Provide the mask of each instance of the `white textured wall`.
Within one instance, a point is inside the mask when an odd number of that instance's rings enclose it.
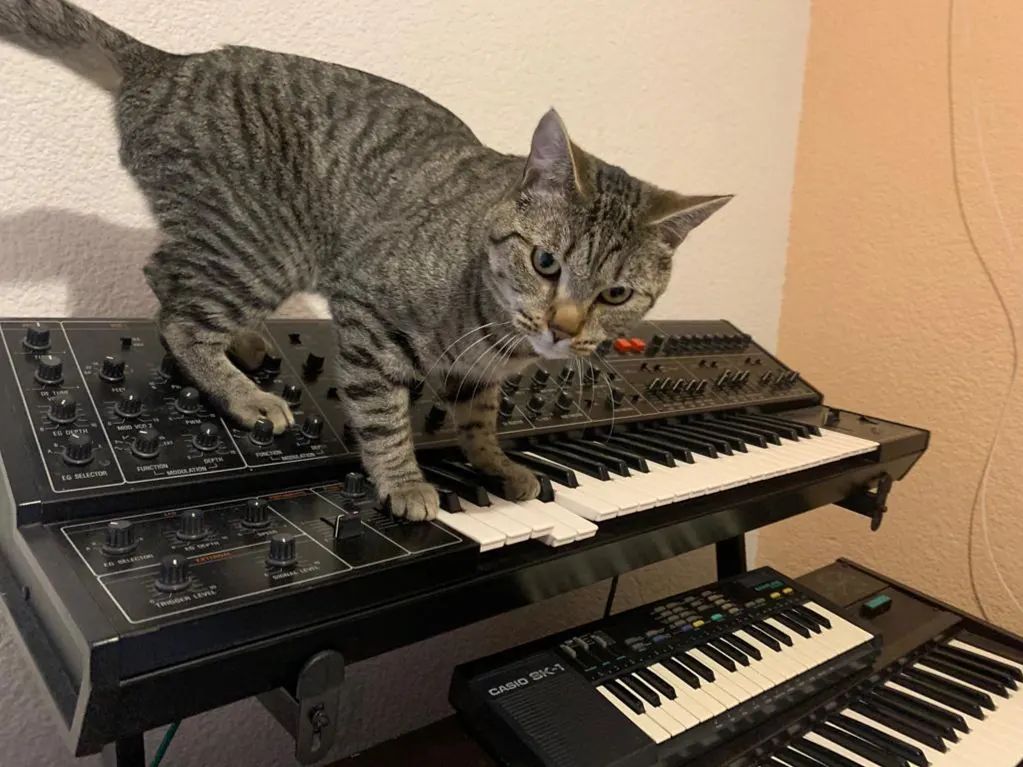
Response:
[[[415,86],[463,116],[483,140],[504,151],[526,152],[533,124],[549,105],[558,107],[577,143],[644,178],[687,193],[736,192],[737,198],[684,245],[670,290],[656,310],[661,317],[730,317],[773,348],[780,302],[809,2],[753,3],[740,0],[549,2],[378,0],[282,2],[271,0],[83,0],[87,7],[154,45],[180,52],[239,42],[348,64]],[[55,65],[0,44],[0,315],[148,315],[154,303],[141,277],[140,266],[155,237],[146,206],[117,161],[109,97]],[[350,744],[356,748],[443,714],[448,669],[455,659],[485,652],[543,630],[588,620],[597,614],[603,588],[595,588],[455,633],[352,669],[354,699],[360,703]],[[248,702],[186,722],[172,751],[174,766],[245,763],[252,766],[287,764],[288,745],[257,706]],[[0,637],[0,763],[62,766],[67,760],[24,679],[24,663]],[[711,575],[706,554],[652,569],[630,580],[622,599],[643,602]]]

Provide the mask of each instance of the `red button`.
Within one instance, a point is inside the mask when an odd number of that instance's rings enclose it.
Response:
[[[631,338],[632,347],[634,351],[639,352],[643,352],[646,348],[647,345],[645,341],[639,338]]]
[[[614,341],[614,347],[616,351],[623,354],[630,353],[633,349],[633,345],[631,339],[619,338]]]

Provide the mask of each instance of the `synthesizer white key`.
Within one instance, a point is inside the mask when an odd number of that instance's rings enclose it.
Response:
[[[656,743],[662,743],[669,739],[670,735],[666,730],[651,719],[646,713],[638,714],[623,703],[603,686],[598,686],[597,691],[617,710],[629,721]]]
[[[504,513],[500,504],[495,504],[485,507],[478,506],[464,499],[461,499],[462,513],[467,515],[488,526],[497,530],[505,536],[504,545],[510,545],[527,540],[533,535],[530,527]]]
[[[503,533],[479,520],[460,512],[453,513],[443,510],[439,510],[437,519],[449,527],[468,538],[478,543],[481,551],[488,551],[505,546],[506,537]]]

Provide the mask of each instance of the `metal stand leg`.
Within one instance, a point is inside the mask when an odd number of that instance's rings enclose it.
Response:
[[[716,556],[717,574],[718,580],[741,574],[747,571],[746,543],[743,534],[735,537],[719,541],[716,545]]]
[[[103,753],[103,760],[105,767],[146,767],[145,748],[143,734],[138,734],[122,738],[104,748]]]

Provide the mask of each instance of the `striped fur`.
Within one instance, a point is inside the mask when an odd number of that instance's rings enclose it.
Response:
[[[419,519],[435,516],[438,500],[416,465],[408,416],[410,381],[429,375],[445,381],[464,451],[481,469],[503,476],[513,498],[535,495],[536,480],[502,454],[495,433],[496,384],[536,355],[585,356],[603,339],[624,331],[650,308],[668,283],[672,252],[690,230],[727,201],[726,197],[686,198],[638,180],[574,146],[553,110],[539,122],[528,157],[504,155],[484,147],[458,118],[418,92],[359,70],[241,46],[182,56],[157,51],[63,0],[0,0],[0,35],[79,69],[78,61],[105,60],[115,74],[121,159],[150,202],[165,238],[144,269],[160,304],[159,321],[164,340],[183,368],[225,412],[244,425],[269,416],[278,432],[293,422],[289,408],[278,396],[264,392],[228,360],[227,351],[248,366],[258,362],[264,345],[253,329],[295,291],[317,291],[327,296],[337,333],[341,393],[368,472],[396,514]],[[554,301],[572,303],[583,324],[571,338],[558,339],[550,325]],[[556,256],[562,272],[552,280],[532,266],[536,248]],[[621,306],[600,301],[601,291],[618,284],[634,292]]]

